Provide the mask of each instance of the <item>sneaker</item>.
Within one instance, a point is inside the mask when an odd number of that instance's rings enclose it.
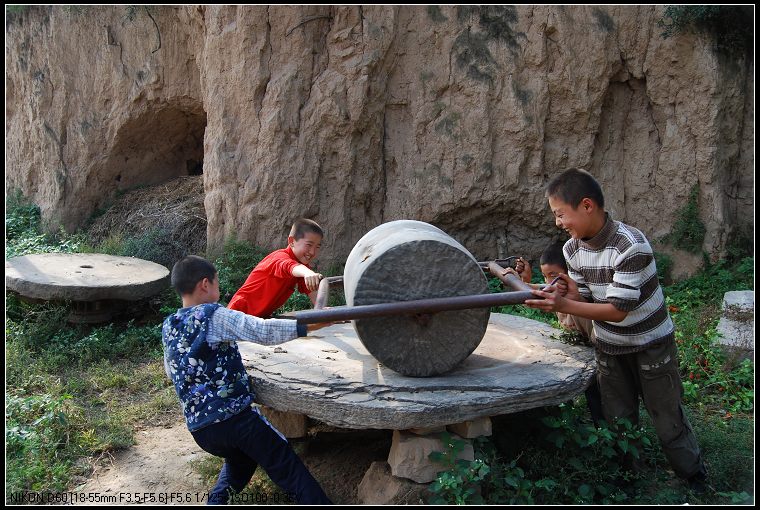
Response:
[[[707,489],[707,477],[706,472],[703,468],[694,475],[687,479],[688,484],[690,490],[696,494],[701,495],[706,493]]]
[[[639,458],[634,457],[631,453],[628,453],[623,456],[621,463],[622,470],[629,472],[634,475],[640,475],[644,472],[645,468],[645,464],[643,460],[639,456]]]

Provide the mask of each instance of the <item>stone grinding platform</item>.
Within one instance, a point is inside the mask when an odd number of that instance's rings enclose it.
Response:
[[[15,257],[6,261],[6,289],[16,292],[26,298],[37,300],[66,300],[74,302],[74,310],[70,318],[71,322],[100,322],[109,319],[114,313],[119,301],[134,301],[157,294],[169,285],[169,270],[162,265],[136,258],[92,253],[49,253]]]
[[[383,366],[366,351],[351,324],[337,324],[316,331],[310,337],[271,347],[244,342],[237,343],[248,372],[253,377],[257,402],[279,411],[304,414],[332,426],[355,429],[382,429],[399,430],[440,426],[562,403],[585,391],[595,370],[594,352],[590,347],[569,345],[553,339],[560,331],[540,322],[517,316],[492,313],[485,336],[475,351],[455,369],[441,376],[416,378],[403,376]]]

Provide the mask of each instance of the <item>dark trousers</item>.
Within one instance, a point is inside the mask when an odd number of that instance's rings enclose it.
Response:
[[[604,419],[602,408],[602,399],[597,378],[594,377],[585,391],[585,395],[587,403],[594,425],[598,428],[602,419]],[[595,335],[593,329],[593,324],[591,320],[584,318],[570,315],[569,318],[575,326],[575,329],[580,332],[583,337],[586,338],[591,345],[595,345]],[[562,321],[563,317],[558,314],[558,318]]]
[[[205,451],[219,457],[223,457],[225,461],[216,484],[209,496],[209,504],[227,504],[229,497],[229,489],[239,492],[249,483],[258,464],[262,467],[274,483],[301,504],[332,504],[329,499],[287,442],[254,410],[248,409],[229,419],[203,428],[192,433],[197,444]]]
[[[588,408],[590,412],[594,426],[598,428],[600,425],[600,421],[604,419],[602,408],[602,399],[597,377],[593,377],[589,386],[585,391],[585,395]]]
[[[677,476],[687,478],[704,471],[701,453],[691,426],[686,416],[681,402],[683,390],[678,369],[677,353],[675,343],[671,342],[655,346],[637,353],[622,355],[607,355],[596,349],[598,368],[597,374],[602,400],[602,409],[609,423],[618,418],[628,418],[633,425],[638,425],[640,395],[651,418],[665,454]]]

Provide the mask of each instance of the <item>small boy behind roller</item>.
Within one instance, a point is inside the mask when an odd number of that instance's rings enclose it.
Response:
[[[567,276],[567,267],[562,249],[564,243],[559,242],[551,244],[545,248],[540,257],[539,264],[545,283],[555,282],[560,294],[565,295],[567,291],[567,284],[561,275]],[[569,330],[576,331],[588,342],[593,345],[595,340],[594,336],[592,320],[559,312],[555,312],[561,327]],[[604,419],[601,406],[601,396],[596,376],[585,391],[587,403],[594,425],[598,428],[600,421]],[[531,284],[532,272],[530,265],[524,258],[518,258],[515,269],[507,268],[504,274],[513,273],[520,277],[522,281],[529,284],[536,289],[545,287],[539,284]]]

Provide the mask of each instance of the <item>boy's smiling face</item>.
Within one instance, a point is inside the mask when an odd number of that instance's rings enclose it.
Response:
[[[288,237],[288,243],[298,261],[303,264],[307,265],[317,258],[321,247],[322,236],[313,232],[306,232],[303,238],[297,240],[291,236]]]
[[[548,283],[555,279],[558,275],[567,273],[566,269],[556,264],[541,264],[540,269],[546,283]]]
[[[596,209],[595,203],[591,200],[587,198],[582,199],[577,208],[573,209],[571,205],[565,202],[557,196],[549,196],[548,199],[550,207],[555,217],[555,223],[558,227],[564,229],[573,239],[585,239],[593,236],[596,232],[589,232],[593,227],[593,214]]]

